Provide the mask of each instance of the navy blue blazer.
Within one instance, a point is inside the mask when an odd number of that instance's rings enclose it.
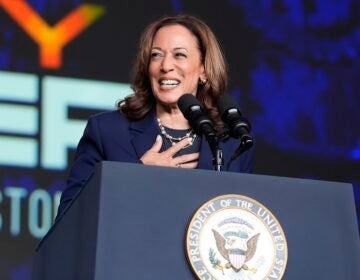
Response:
[[[117,161],[142,164],[140,159],[145,152],[151,148],[155,141],[156,137],[160,132],[154,112],[149,113],[143,119],[136,121],[131,121],[118,111],[112,111],[99,114],[94,116],[89,119],[83,135],[79,143],[76,151],[74,163],[73,162],[67,182],[67,188],[63,191],[57,217],[61,216],[61,214],[67,206],[81,189],[93,173],[95,164],[100,161]],[[233,161],[227,171],[240,172],[252,172],[253,152],[254,148],[252,148]],[[200,155],[197,169],[205,169],[212,170],[212,154],[208,144],[204,138],[201,138]],[[240,142],[235,139],[230,139],[224,143],[220,143],[220,147],[223,151],[224,165],[225,167],[231,156],[238,146]]]

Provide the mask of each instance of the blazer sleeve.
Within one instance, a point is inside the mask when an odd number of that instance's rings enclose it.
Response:
[[[245,173],[252,173],[253,171],[253,166],[255,150],[255,143],[252,147],[241,155],[240,172]]]
[[[254,141],[254,143],[252,147],[246,151],[244,152],[234,160],[230,160],[234,152],[235,152],[239,145],[239,141],[236,139],[230,139],[224,148],[225,165],[224,170],[232,172],[248,173],[252,173],[253,171],[253,167],[255,152],[256,141]]]
[[[56,219],[57,221],[64,211],[71,203],[74,198],[80,191],[85,184],[89,179],[93,173],[95,164],[100,161],[105,159],[104,155],[96,117],[91,117],[88,121],[82,137],[77,147],[74,161],[69,174],[67,181],[67,188],[63,191],[60,202]]]

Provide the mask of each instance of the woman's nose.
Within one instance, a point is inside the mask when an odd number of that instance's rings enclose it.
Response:
[[[163,59],[161,65],[161,71],[166,73],[171,71],[175,68],[174,67],[172,59],[169,55],[165,55]]]

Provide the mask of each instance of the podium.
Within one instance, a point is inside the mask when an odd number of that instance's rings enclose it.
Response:
[[[97,166],[94,174],[66,211],[41,242],[34,258],[33,279],[40,280],[66,280],[155,279],[196,279],[187,260],[185,250],[185,237],[188,225],[195,211],[208,200],[224,194],[240,194],[259,201],[273,213],[281,225],[287,239],[288,255],[287,265],[283,279],[360,279],[360,246],[352,187],[350,184],[237,173],[155,167],[115,162],[101,162]]]

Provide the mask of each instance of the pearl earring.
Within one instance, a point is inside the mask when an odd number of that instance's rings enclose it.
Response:
[[[207,81],[206,79],[200,79],[199,84],[201,85],[205,85]]]

